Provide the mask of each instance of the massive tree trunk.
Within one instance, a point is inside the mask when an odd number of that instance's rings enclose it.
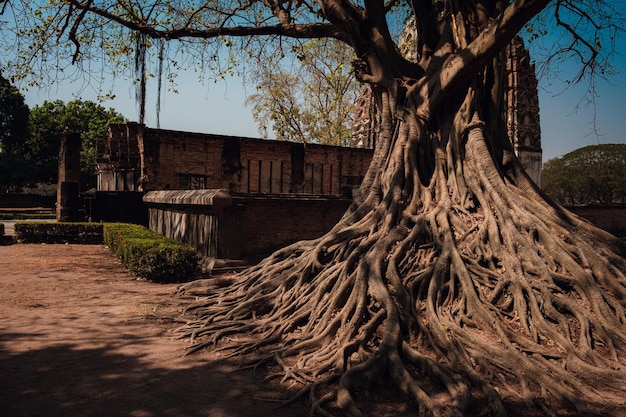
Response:
[[[504,415],[508,405],[521,401],[531,408],[563,407],[563,401],[579,413],[592,413],[596,406],[620,404],[626,391],[625,275],[624,246],[619,240],[593,227],[552,203],[526,176],[507,141],[500,119],[485,120],[481,115],[498,114],[496,110],[476,99],[490,95],[477,79],[465,93],[447,101],[439,116],[429,127],[420,122],[407,99],[401,118],[394,118],[396,98],[386,91],[379,94],[383,110],[380,145],[361,191],[362,195],[334,229],[316,241],[301,242],[283,249],[241,275],[228,287],[192,284],[184,289],[188,294],[207,295],[193,310],[200,317],[185,328],[200,348],[237,333],[244,337],[233,352],[263,351],[275,356],[285,375],[317,391],[317,385],[334,384],[337,404],[353,415],[360,415],[352,393],[357,384],[387,377],[433,415],[462,415],[474,406],[490,415]]]
[[[394,385],[410,399],[419,415],[486,415],[527,414],[556,415],[564,408],[577,415],[601,415],[625,413],[626,377],[626,247],[620,240],[584,222],[552,202],[530,181],[513,152],[503,121],[502,54],[452,88],[445,88],[444,65],[464,67],[458,61],[441,59],[440,69],[427,71],[411,79],[368,61],[368,75],[382,116],[373,161],[354,204],[332,231],[317,240],[301,242],[280,250],[227,283],[205,280],[181,287],[182,294],[201,297],[187,312],[197,315],[180,331],[195,341],[194,350],[210,346],[228,337],[231,354],[260,353],[274,359],[281,375],[299,383],[310,395],[313,409],[322,413],[324,403],[332,402],[352,416],[360,416],[358,391],[382,379]],[[457,38],[460,28],[450,31]]]

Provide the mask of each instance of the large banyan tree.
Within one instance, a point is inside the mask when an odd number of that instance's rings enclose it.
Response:
[[[248,39],[335,38],[351,46],[359,60],[354,63],[356,77],[371,87],[380,117],[373,160],[352,206],[333,229],[317,240],[299,242],[276,252],[228,282],[197,281],[180,289],[198,300],[189,310],[190,320],[180,331],[194,340],[195,347],[224,346],[233,354],[254,353],[273,360],[279,374],[302,385],[314,412],[324,414],[337,408],[354,417],[366,414],[358,405],[368,388],[381,381],[397,388],[419,416],[485,415],[624,415],[626,411],[626,244],[559,207],[530,180],[513,152],[504,121],[505,48],[537,15],[553,19],[548,34],[561,29],[565,43],[560,51],[579,59],[582,76],[599,71],[604,51],[598,30],[613,29],[609,20],[617,15],[608,2],[592,0],[340,0],[138,1],[53,0],[36,39],[51,40],[70,49],[76,62],[83,65],[97,48],[104,48],[113,60],[115,53],[131,55],[172,41],[205,66],[220,59],[208,52],[214,41],[233,45],[233,39],[245,39],[241,47],[256,48]],[[398,46],[398,27],[413,18],[417,37],[409,46],[417,59],[408,61]]]

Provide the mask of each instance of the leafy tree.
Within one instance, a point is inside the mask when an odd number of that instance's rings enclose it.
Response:
[[[359,60],[355,66],[358,79],[370,85],[380,117],[373,160],[354,203],[335,227],[322,237],[283,248],[233,279],[229,287],[208,279],[180,289],[187,294],[204,296],[189,310],[198,316],[180,331],[197,342],[197,349],[227,340],[233,356],[251,352],[275,363],[278,375],[302,384],[315,412],[323,414],[334,404],[352,416],[364,415],[357,405],[380,380],[398,388],[419,415],[448,416],[475,415],[619,415],[626,411],[623,399],[626,392],[626,248],[624,242],[584,222],[554,203],[526,176],[508,138],[505,120],[505,47],[530,22],[536,34],[546,27],[557,48],[551,58],[568,56],[579,60],[582,69],[572,80],[608,69],[615,33],[624,26],[611,1],[565,0],[488,0],[384,1],[317,0],[247,2],[155,0],[150,2],[55,0],[39,11],[40,21],[28,26],[38,15],[20,9],[19,44],[24,47],[22,73],[70,52],[84,69],[86,60],[102,56],[114,63],[125,53],[136,60],[139,86],[146,77],[151,55],[175,61],[188,59],[191,66],[213,69],[225,58],[216,48],[224,44],[232,54],[261,46],[284,46],[290,38],[333,38],[351,46]],[[411,15],[416,22],[415,61],[407,60],[398,48],[397,28]],[[160,55],[166,42],[175,47]]]
[[[248,98],[247,103],[253,105],[253,114],[260,127],[259,132],[267,138],[269,124],[279,140],[287,140],[305,143],[318,143],[332,145],[348,145],[351,139],[353,118],[356,100],[362,87],[352,74],[350,63],[354,58],[353,51],[343,43],[329,39],[314,39],[295,45],[288,57],[295,59],[302,65],[289,67],[284,61],[289,61],[280,53],[256,58],[251,71],[252,81],[257,83],[257,92]]]
[[[557,158],[547,161],[542,170],[542,188],[559,203],[572,205],[579,204],[597,203],[601,204],[624,203],[626,199],[626,144],[604,144],[584,147]]]
[[[2,174],[0,177],[0,192],[9,191],[14,191],[23,184],[25,177],[25,169],[24,158],[20,151],[28,133],[28,124],[29,108],[25,103],[23,95],[10,82],[0,75],[0,171]]]
[[[81,155],[81,189],[86,190],[95,186],[95,152],[96,138],[106,133],[106,124],[125,122],[124,117],[112,109],[107,109],[94,102],[78,100],[65,103],[59,99],[55,101],[46,101],[40,106],[35,106],[30,112],[30,134],[28,139],[25,143],[24,153],[33,168],[32,182],[51,183],[56,183],[58,175],[58,159],[60,139],[63,134],[70,133],[80,133],[82,142]]]
[[[29,109],[25,102],[24,96],[19,91],[19,90],[0,74],[0,152],[6,152],[13,151],[23,142],[27,135]]]

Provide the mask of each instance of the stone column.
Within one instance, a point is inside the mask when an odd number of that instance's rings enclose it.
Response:
[[[80,134],[76,133],[63,134],[60,141],[59,155],[56,217],[58,222],[73,222],[82,220],[80,213],[79,185],[80,177],[80,159],[81,141]]]

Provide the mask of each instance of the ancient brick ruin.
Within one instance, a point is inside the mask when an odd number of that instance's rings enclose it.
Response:
[[[137,191],[199,189],[224,189],[232,193],[257,194],[307,194],[351,197],[351,190],[360,184],[371,159],[371,151],[367,150],[308,144],[146,128],[134,123],[109,126],[107,135],[97,141],[96,160],[98,180],[97,191]]]
[[[271,196],[259,194],[230,194],[224,190],[214,189],[201,190],[153,191],[146,193],[143,199],[149,211],[149,229],[195,247],[200,255],[207,258],[228,259],[249,259],[268,254],[274,250],[296,241],[316,238],[333,227],[347,209],[352,200],[338,197],[294,194],[279,196]]]
[[[535,183],[540,186],[542,162],[541,134],[540,127],[539,106],[537,82],[534,63],[531,62],[529,52],[524,46],[522,39],[518,37],[507,47],[507,62],[508,86],[506,94],[507,112],[506,116],[508,135],[522,164]]]
[[[150,229],[193,246],[206,258],[232,259],[253,258],[298,240],[316,238],[331,228],[351,204],[352,190],[360,185],[371,160],[372,150],[295,143],[144,128],[136,123],[109,126],[107,135],[97,141],[97,191],[92,211],[94,220],[110,221],[131,214],[135,217],[147,208],[146,219]],[[135,197],[143,195],[143,204],[138,205]]]
[[[69,133],[61,136],[60,140],[58,166],[57,200],[56,203],[56,215],[57,221],[64,222],[68,222],[79,221],[82,216],[80,209],[79,188],[80,178],[80,152],[82,143],[80,135],[75,133]]]

